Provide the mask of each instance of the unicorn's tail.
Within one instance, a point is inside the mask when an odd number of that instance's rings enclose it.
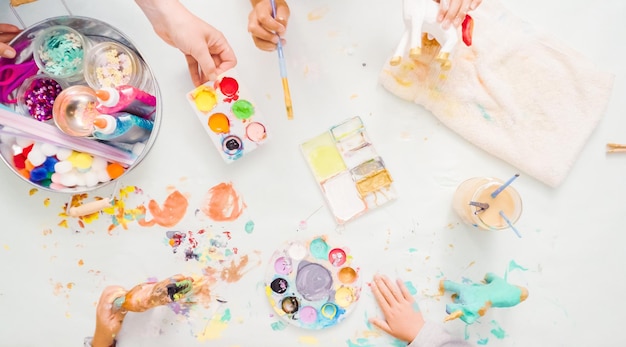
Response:
[[[462,38],[464,43],[468,46],[472,45],[472,40],[473,28],[474,22],[472,17],[468,15],[466,15],[464,20],[462,23]]]

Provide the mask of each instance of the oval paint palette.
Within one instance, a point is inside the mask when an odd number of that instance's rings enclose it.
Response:
[[[266,276],[266,294],[272,307],[279,316],[291,324],[308,329],[321,329],[333,326],[344,320],[347,315],[354,309],[360,296],[361,284],[359,273],[359,268],[354,266],[350,252],[347,248],[329,243],[326,236],[319,236],[305,242],[299,241],[292,241],[287,243],[273,254],[268,265]]]

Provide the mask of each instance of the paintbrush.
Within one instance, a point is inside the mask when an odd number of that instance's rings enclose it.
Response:
[[[288,119],[291,120],[293,119],[293,111],[292,104],[288,82],[287,75],[286,65],[283,50],[282,44],[280,36],[276,35],[278,36],[277,50],[279,59],[279,66],[283,89],[286,109]],[[270,0],[272,8],[272,17],[276,19],[276,5],[274,0]]]
[[[626,146],[625,144],[607,143],[607,153],[622,152],[626,152]]]

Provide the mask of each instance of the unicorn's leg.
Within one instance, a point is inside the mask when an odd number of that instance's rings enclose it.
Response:
[[[456,45],[458,41],[458,37],[456,31],[457,30],[453,28],[449,28],[445,33],[443,37],[443,43],[440,42],[441,48],[435,60],[440,63],[442,69],[448,70],[451,67],[451,63],[449,59],[450,53]]]
[[[409,39],[409,28],[407,27],[404,32],[393,56],[390,61],[390,65],[395,66],[399,65],[405,52],[406,51]]]
[[[421,50],[422,46],[422,32],[423,18],[423,14],[418,13],[414,13],[411,21],[410,30],[410,34],[409,57],[414,60],[418,60],[422,52]]]

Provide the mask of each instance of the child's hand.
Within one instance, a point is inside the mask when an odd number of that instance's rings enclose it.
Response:
[[[409,343],[415,339],[424,324],[424,320],[417,304],[402,281],[397,280],[397,286],[385,276],[376,275],[371,285],[372,291],[384,315],[384,320],[377,318],[371,318],[370,322],[377,327],[396,338]]]
[[[16,26],[10,24],[0,23],[0,57],[3,57],[11,59],[15,57],[16,51],[12,47],[7,44],[9,42],[17,35],[22,31]]]
[[[476,9],[481,4],[482,0],[440,0],[439,11],[437,21],[442,23],[443,29],[448,29],[452,25],[458,27],[463,21],[468,12]]]
[[[260,0],[258,1],[253,1],[253,8],[249,15],[248,30],[251,34],[254,42],[257,47],[266,51],[271,51],[275,50],[280,36],[284,35],[290,14],[290,10],[285,0],[275,0],[276,10],[276,14],[274,19],[270,0]]]
[[[120,286],[108,286],[103,291],[98,302],[96,309],[96,327],[92,343],[92,347],[107,347],[112,345],[115,338],[119,332],[127,311],[114,308],[113,303],[116,298],[122,297],[126,294],[126,290]]]

